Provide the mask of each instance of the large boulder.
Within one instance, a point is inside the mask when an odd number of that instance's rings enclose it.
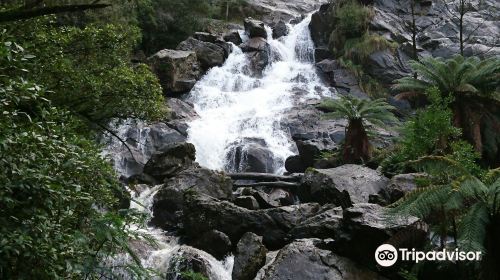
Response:
[[[394,53],[390,50],[386,50],[375,52],[369,55],[366,70],[368,74],[385,84],[393,84],[395,80],[408,76],[412,72],[408,62],[411,58],[399,47]]]
[[[418,179],[425,179],[426,175],[423,173],[410,173],[408,174],[398,174],[391,178],[390,182],[386,187],[381,190],[379,194],[386,204],[390,204],[398,200],[406,195],[406,194],[415,190],[418,188]]]
[[[389,180],[379,172],[363,166],[350,164],[330,169],[313,169],[307,170],[304,176],[301,190],[298,195],[304,201],[316,201],[322,203],[333,203],[343,207],[349,206],[350,202],[357,203],[368,202],[371,195],[375,195],[388,185]]]
[[[154,153],[144,167],[144,173],[151,176],[160,182],[175,175],[179,172],[192,166],[195,161],[196,153],[194,145],[190,143],[181,142],[179,143],[174,143],[166,145]]]
[[[267,251],[266,247],[262,244],[262,237],[250,232],[246,232],[242,237],[237,244],[232,275],[232,280],[250,280],[254,279],[257,273],[261,267],[265,265]]]
[[[194,51],[187,51],[163,49],[147,59],[153,70],[159,79],[161,85],[165,94],[175,94],[189,92],[200,77],[200,68],[198,63],[198,59]]]
[[[287,24],[282,20],[281,20],[272,25],[272,37],[275,39],[288,35],[289,32]]]
[[[327,239],[334,238],[341,224],[343,215],[342,208],[340,207],[336,207],[333,205],[325,205],[317,214],[303,221],[292,229],[289,234],[295,239],[310,238],[314,238]]]
[[[167,180],[154,197],[153,204],[153,214],[152,223],[164,229],[176,228],[182,217],[182,212],[185,202],[184,197],[187,193],[196,194],[203,194],[214,198],[226,200],[232,200],[232,180],[223,173],[218,172],[203,168],[190,168],[179,173],[174,177]],[[197,232],[198,236],[200,232],[207,232],[211,229],[207,228],[205,230]]]
[[[223,39],[227,42],[233,43],[235,45],[240,45],[243,41],[240,34],[238,30],[231,30],[223,35]]]
[[[221,66],[224,62],[226,57],[224,48],[216,44],[211,42],[207,42],[203,41],[191,37],[186,40],[180,43],[177,47],[178,50],[189,51],[195,51],[197,58],[200,63],[203,70],[207,70],[212,67]]]
[[[320,210],[320,206],[314,203],[259,210],[249,210],[235,205],[227,201],[221,201],[205,195],[187,195],[184,210],[184,230],[188,236],[196,236],[201,232],[209,231],[214,229],[223,232],[228,235],[233,243],[237,243],[243,234],[247,232],[252,232],[263,237],[263,241],[267,248],[274,249],[279,248],[289,241],[288,232],[297,225],[301,221],[313,216]]]
[[[389,239],[397,234],[403,233],[400,238],[396,239],[390,242],[396,247],[407,247],[412,248],[420,246],[425,239],[427,234],[425,225],[417,217],[392,217],[387,215],[385,208],[379,205],[367,203],[360,203],[343,210],[343,217],[341,226],[337,230],[335,236],[334,251],[339,254],[346,256],[361,263],[372,264],[376,264],[373,256],[376,248],[382,244],[389,242]],[[409,237],[406,239],[402,238],[405,236]]]
[[[380,280],[385,278],[370,270],[346,258],[337,255],[327,250],[316,247],[320,240],[310,239],[302,239],[294,242],[281,249],[273,260],[261,269],[255,279],[258,280],[270,279],[277,280],[292,280],[315,279],[341,280],[348,279],[352,280],[363,279],[369,279]]]
[[[261,21],[250,18],[246,18],[244,21],[244,27],[246,32],[250,38],[259,37],[267,38],[268,34],[265,28],[265,24]]]
[[[222,260],[230,253],[232,248],[232,244],[228,236],[223,233],[219,231],[212,230],[202,234],[195,240],[189,244],[194,247],[204,251],[210,254],[216,258]]]
[[[353,96],[359,98],[368,98],[368,95],[361,90],[358,79],[352,72],[345,68],[340,65],[338,61],[330,59],[324,59],[317,63],[316,62],[316,66],[320,75],[326,83],[333,87],[335,87],[340,94]]]
[[[242,44],[240,46],[243,52],[245,52],[250,62],[246,71],[250,75],[257,76],[261,76],[264,70],[270,62],[271,58],[271,49],[269,44],[265,38],[259,37],[255,37],[248,40]]]
[[[171,258],[167,259],[168,263],[166,265],[166,280],[188,280],[193,278],[185,276],[185,273],[197,273],[208,279],[229,279],[230,277],[228,272],[226,276],[225,268],[210,255],[203,251],[187,246],[179,246],[170,253]]]
[[[270,173],[274,172],[274,157],[272,151],[269,149],[265,140],[256,138],[245,138],[230,145],[227,156],[228,162],[226,169],[232,172],[249,172]]]

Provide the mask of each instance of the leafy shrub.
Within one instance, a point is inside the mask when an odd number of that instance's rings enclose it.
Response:
[[[366,59],[372,54],[379,51],[385,50],[389,50],[394,51],[398,45],[394,42],[390,42],[382,36],[375,34],[371,34],[367,32],[358,38],[354,38],[346,40],[344,47],[343,55],[347,58],[352,60],[358,63],[362,64],[366,63]]]
[[[371,10],[367,7],[360,4],[355,0],[349,0],[345,2],[338,7],[335,14],[335,18],[336,26],[338,33],[348,38],[360,37],[366,30],[370,19],[372,15]]]

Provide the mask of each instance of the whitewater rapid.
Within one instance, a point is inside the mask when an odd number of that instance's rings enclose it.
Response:
[[[274,164],[274,173],[283,173],[286,158],[297,153],[296,147],[288,131],[282,124],[282,120],[286,112],[294,106],[294,102],[298,102],[330,95],[330,90],[323,84],[314,67],[314,45],[308,27],[312,16],[309,16],[295,26],[289,26],[290,31],[288,35],[278,39],[272,39],[272,31],[267,27],[268,41],[271,51],[271,62],[263,72],[262,77],[252,77],[246,70],[250,62],[246,54],[238,46],[233,46],[233,50],[226,61],[222,66],[213,68],[197,83],[191,92],[188,99],[192,102],[199,117],[189,123],[188,141],[196,146],[196,159],[199,164],[210,169],[225,170],[231,169],[228,157],[232,144],[241,142],[245,139],[262,139],[272,153]]]

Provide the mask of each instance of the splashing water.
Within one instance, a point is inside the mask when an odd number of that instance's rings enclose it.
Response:
[[[227,157],[231,144],[240,142],[244,139],[262,139],[272,153],[274,164],[274,172],[279,173],[284,171],[284,163],[286,158],[296,153],[296,147],[288,132],[281,123],[284,113],[292,107],[295,102],[330,95],[330,91],[322,83],[313,66],[314,56],[314,46],[308,27],[311,15],[297,25],[289,27],[290,33],[286,36],[276,40],[269,35],[268,42],[270,46],[270,58],[271,64],[265,69],[261,78],[251,76],[245,71],[249,63],[249,57],[239,48],[234,46],[233,51],[222,66],[213,68],[196,84],[189,97],[200,117],[190,123],[188,141],[195,145],[197,153],[197,160],[202,166],[217,170],[227,170],[230,164]],[[268,26],[267,33],[272,34]]]

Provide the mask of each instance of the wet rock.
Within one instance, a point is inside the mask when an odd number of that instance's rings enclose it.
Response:
[[[264,23],[261,21],[250,18],[246,18],[244,21],[244,27],[246,32],[249,36],[250,38],[259,37],[267,38],[267,31],[266,31]]]
[[[232,244],[228,236],[221,232],[215,230],[211,230],[200,235],[201,236],[191,243],[192,246],[208,253],[215,257],[216,259],[223,260],[231,252]]]
[[[234,203],[235,205],[251,210],[255,210],[259,209],[259,204],[256,199],[252,196],[248,196],[250,195],[246,196],[240,196],[236,198],[235,197]]]
[[[331,59],[333,58],[333,54],[329,48],[325,47],[317,47],[319,48],[315,48],[314,52],[315,62],[320,62],[326,59]]]
[[[191,37],[186,40],[180,43],[177,47],[178,50],[188,51],[192,51],[196,52],[197,58],[203,70],[207,70],[212,67],[217,66],[221,66],[224,62],[226,57],[224,48],[214,43],[202,41],[196,39]]]
[[[348,95],[360,98],[368,98],[367,94],[362,91],[359,85],[359,82],[357,78],[353,73],[348,70],[344,68],[335,60],[325,59],[315,64],[320,74],[324,81],[333,87],[337,89],[338,93],[345,95]]]
[[[181,172],[174,177],[167,180],[154,197],[153,204],[153,214],[152,223],[155,225],[164,229],[176,228],[182,217],[182,212],[185,202],[184,197],[187,193],[194,194],[203,194],[214,198],[226,200],[232,200],[232,183],[231,179],[222,173],[203,168],[191,168]],[[202,231],[198,231],[197,236],[201,232],[206,232],[212,229],[208,228]]]
[[[193,105],[192,104],[177,98],[168,98],[167,100],[167,104],[171,112],[169,120],[173,119],[176,120],[180,119],[183,120],[191,120],[198,117],[198,115],[195,110]]]
[[[347,206],[349,201],[355,203],[368,202],[370,195],[376,194],[388,185],[389,180],[379,172],[363,166],[349,164],[338,167],[329,169],[324,169],[308,170],[304,176],[302,192],[298,195],[303,197],[304,201],[316,201],[322,203],[334,203],[343,207]]]
[[[165,49],[158,52],[149,58],[148,61],[158,78],[165,94],[173,94],[189,92],[200,77],[200,68],[197,59],[196,53],[192,51],[172,50]]]
[[[189,272],[199,273],[208,279],[214,279],[218,273],[217,268],[212,265],[216,263],[216,260],[208,254],[204,252],[188,246],[181,246],[171,253],[172,255],[167,266],[167,267],[172,269],[166,273],[166,280],[188,280],[193,279],[182,274]]]
[[[183,142],[179,143],[175,143],[164,146],[158,151],[154,153],[144,167],[144,173],[154,178],[160,182],[175,175],[182,170],[186,169],[193,165],[196,153],[194,145],[190,143]]]
[[[281,280],[325,279],[333,280],[354,279],[369,279],[380,280],[385,278],[370,270],[346,258],[337,255],[327,250],[319,249],[316,245],[321,240],[309,239],[302,239],[294,242],[281,249],[273,260],[259,271],[255,279],[260,280],[268,279]]]
[[[292,1],[286,0],[246,0],[246,7],[249,9],[247,14],[258,15],[266,24],[271,24],[280,20],[287,22],[291,20],[297,21],[301,19],[303,14],[307,14],[319,8],[319,5],[328,1],[329,0],[296,0]]]
[[[330,32],[331,34],[330,27],[330,8],[331,4],[327,3],[329,4],[324,4],[320,7],[319,11],[313,14],[311,18],[311,23],[310,21],[309,27],[311,34],[312,39],[317,47],[328,47]]]
[[[264,140],[255,138],[245,138],[230,145],[227,157],[229,163],[226,169],[232,172],[249,172],[270,173],[274,172],[274,159],[272,151],[268,148],[267,144]]]
[[[288,232],[300,222],[312,216],[318,212],[321,206],[313,203],[281,207],[277,208],[252,211],[235,205],[226,201],[221,201],[207,196],[200,195],[198,196],[192,195],[187,197],[184,210],[184,230],[188,236],[195,236],[202,232],[214,229],[223,232],[228,235],[232,242],[236,243],[244,233],[251,232],[263,236],[263,241],[266,246],[271,249],[279,248],[288,242]]]
[[[233,270],[232,274],[233,280],[250,280],[254,279],[257,273],[261,267],[265,264],[267,251],[266,247],[262,244],[262,237],[250,232],[246,232],[239,241],[236,250]]]
[[[295,155],[287,158],[285,162],[285,169],[290,173],[300,173],[304,172],[307,168],[303,162],[302,163],[302,159],[300,155]]]
[[[241,49],[245,52],[256,52],[254,51],[261,52],[269,52],[270,47],[266,39],[261,37],[255,37],[250,39],[241,45]]]
[[[288,27],[284,21],[282,20],[280,20],[280,21],[273,25],[272,28],[272,35],[274,39],[277,39],[284,36],[288,35],[289,32]]]
[[[233,30],[223,35],[223,39],[227,42],[230,42],[238,46],[239,45],[243,42],[239,32],[238,30]]]

